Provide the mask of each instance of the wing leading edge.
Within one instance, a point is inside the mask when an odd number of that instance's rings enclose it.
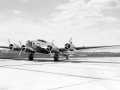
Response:
[[[72,47],[76,50],[85,50],[95,49],[99,48],[97,49],[102,48],[109,48],[116,47],[120,47],[120,45],[112,45],[108,46],[92,46],[88,47],[82,46],[84,47]],[[59,51],[62,52],[67,51],[65,48],[59,48]],[[70,49],[69,49],[70,51],[72,50]]]
[[[10,49],[9,48],[8,46],[0,46],[0,48]]]

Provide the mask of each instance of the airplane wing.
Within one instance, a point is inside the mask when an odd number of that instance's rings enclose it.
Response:
[[[0,46],[1,49],[10,49],[7,51],[11,50],[16,51],[20,51],[21,49],[21,47],[17,47],[13,45],[9,46],[11,45],[7,46]]]
[[[120,45],[112,45],[110,46],[98,46],[86,47],[85,46],[81,47],[75,47],[76,50],[80,50],[87,49],[96,49],[99,48],[97,49],[102,48],[109,48],[107,49],[115,47],[120,47]]]
[[[76,50],[79,50],[84,51],[82,50],[87,50],[100,49],[109,49],[115,47],[120,47],[120,45],[113,45],[109,46],[94,46],[84,47],[86,46],[80,47],[72,47]],[[62,52],[66,51],[66,49],[64,48],[59,48],[59,51]],[[74,50],[70,49],[68,50],[72,51]]]
[[[10,49],[9,48],[8,46],[0,46],[0,48]]]

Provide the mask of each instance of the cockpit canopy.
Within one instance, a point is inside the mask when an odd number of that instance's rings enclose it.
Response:
[[[46,41],[44,40],[39,39],[36,41],[40,41],[46,43]]]
[[[26,44],[26,46],[30,46],[31,48],[32,44],[32,43],[29,39]]]

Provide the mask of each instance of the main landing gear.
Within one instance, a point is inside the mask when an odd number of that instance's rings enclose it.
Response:
[[[34,53],[31,53],[28,55],[29,61],[33,61],[34,55]]]
[[[56,54],[54,56],[54,61],[58,61],[59,60],[59,56],[60,55]]]
[[[54,61],[59,61],[59,56],[60,55],[56,54],[54,56]],[[69,58],[67,54],[66,57],[67,61]]]

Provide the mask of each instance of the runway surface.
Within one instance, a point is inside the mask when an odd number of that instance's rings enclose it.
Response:
[[[0,59],[0,90],[120,90],[120,58],[118,57],[104,57],[100,58],[76,58],[72,58],[69,60],[61,60],[58,62],[54,62],[53,59],[48,58],[46,59],[44,58],[36,59],[33,61],[28,61],[26,58],[25,60],[19,59],[15,60],[9,59]]]

